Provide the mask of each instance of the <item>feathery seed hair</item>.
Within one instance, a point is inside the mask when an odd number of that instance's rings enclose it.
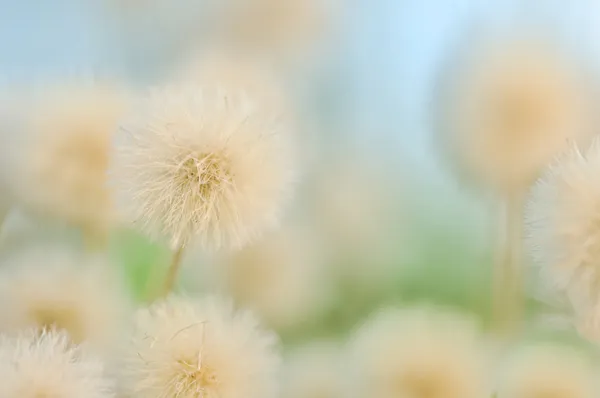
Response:
[[[293,181],[291,150],[288,127],[277,113],[265,108],[258,102],[254,102],[241,91],[228,92],[215,83],[204,87],[193,84],[155,89],[143,99],[137,112],[120,128],[111,174],[117,197],[117,202],[123,213],[153,238],[166,238],[174,249],[195,242],[208,249],[240,247],[277,222]]]
[[[145,309],[140,310],[135,319],[134,331],[128,349],[124,354],[123,373],[125,392],[132,398],[165,398],[169,397],[188,398],[272,398],[276,392],[276,374],[279,364],[279,357],[276,347],[277,340],[276,335],[260,328],[255,317],[249,311],[236,311],[230,301],[213,296],[197,300],[171,296]]]
[[[14,337],[0,336],[0,374],[2,378],[0,385],[0,397],[5,398],[38,398],[42,397],[63,398],[115,398],[114,382],[106,376],[104,364],[89,354],[83,346],[74,345],[66,333],[50,329],[44,330],[27,330]]]

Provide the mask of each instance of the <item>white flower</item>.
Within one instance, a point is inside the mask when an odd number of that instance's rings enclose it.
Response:
[[[575,146],[556,160],[539,181],[532,190],[526,212],[527,236],[527,244],[535,265],[539,267],[547,287],[566,296],[581,317],[594,316],[595,309],[600,303],[598,292],[600,287],[600,269],[598,265],[600,260],[600,187],[596,182],[600,171],[600,141],[596,140],[589,148],[583,151]]]
[[[20,204],[33,213],[79,227],[86,233],[98,239],[104,239],[114,220],[113,207],[106,176],[110,144],[119,119],[125,111],[126,104],[123,92],[111,86],[81,82],[81,84],[66,84],[53,87],[40,87],[29,108],[20,110],[22,120],[20,126],[23,131],[13,131],[15,146],[8,145],[6,149],[12,152],[7,155],[13,161],[5,171],[13,191]]]
[[[73,345],[66,333],[61,333],[53,330],[37,331],[30,330],[13,337],[0,336],[0,376],[2,380],[0,384],[0,397],[5,398],[110,398],[115,397],[113,382],[105,376],[103,363],[90,356],[82,347]]]
[[[127,396],[133,398],[159,398],[168,397],[191,398],[201,397],[210,398],[269,398],[275,393],[276,377],[279,361],[275,346],[277,340],[275,335],[260,328],[250,312],[234,310],[230,302],[214,297],[194,301],[170,296],[165,300],[154,304],[147,309],[141,309],[135,320],[134,332],[128,350],[124,355],[123,379]]]
[[[204,248],[240,247],[277,222],[292,181],[290,133],[278,114],[249,99],[243,92],[226,92],[217,85],[203,87],[192,85],[153,90],[142,102],[138,111],[120,130],[111,174],[121,210],[144,231],[155,238],[166,237],[174,248],[198,241]]]
[[[216,274],[216,284],[234,298],[241,305],[254,311],[268,325],[278,330],[285,330],[295,327],[318,313],[328,302],[327,276],[316,238],[310,235],[315,232],[300,226],[287,225],[265,236],[261,240],[238,251],[224,256],[206,267]]]
[[[54,327],[65,330],[75,343],[88,342],[90,347],[103,355],[109,355],[121,337],[128,319],[130,306],[120,281],[110,263],[99,257],[90,257],[63,249],[40,246],[14,254],[7,259],[0,270],[0,302],[5,303],[0,310],[0,331],[12,334],[26,328],[39,327]]]
[[[542,170],[566,145],[568,141],[586,142],[593,132],[593,109],[590,94],[586,89],[586,83],[572,60],[547,43],[536,40],[503,38],[486,40],[470,47],[468,55],[460,60],[445,76],[444,89],[440,94],[440,104],[438,118],[439,147],[462,177],[472,183],[504,194],[521,192],[534,182]]]
[[[378,313],[359,330],[354,345],[353,370],[351,387],[353,396],[382,398],[401,397],[477,398],[486,396],[482,345],[475,326],[470,319],[451,313],[431,308],[391,309]]]

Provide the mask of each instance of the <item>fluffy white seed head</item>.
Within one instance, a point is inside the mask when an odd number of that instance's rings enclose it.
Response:
[[[264,236],[261,240],[233,253],[222,256],[217,260],[217,264],[208,264],[214,271],[217,284],[241,305],[252,310],[268,325],[278,330],[288,330],[303,323],[319,312],[328,301],[325,268],[313,230],[296,225],[288,225]]]
[[[90,347],[103,355],[109,355],[120,340],[128,319],[130,306],[120,280],[111,264],[100,258],[92,258],[62,249],[41,247],[14,254],[5,261],[0,270],[0,302],[5,303],[0,310],[0,330],[5,333],[13,334],[22,329],[52,327],[66,331],[75,343],[88,342]]]
[[[235,311],[230,302],[214,297],[194,301],[175,297],[154,304],[149,308],[140,310],[135,319],[134,331],[128,350],[124,355],[123,377],[126,396],[133,398],[159,398],[168,397],[191,398],[269,398],[275,393],[276,374],[279,363],[279,357],[276,351],[277,336],[260,328],[254,316],[247,311]]]
[[[215,84],[204,87],[192,85],[154,89],[141,103],[137,112],[120,130],[111,174],[116,190],[118,204],[125,214],[144,231],[154,238],[167,238],[173,248],[198,241],[204,248],[240,247],[277,222],[292,181],[291,149],[287,127],[278,113],[253,101],[240,91],[227,92]]]
[[[106,377],[104,365],[98,360],[85,351],[84,347],[73,345],[67,333],[50,330],[38,331],[30,330],[13,337],[0,336],[0,375],[2,379],[0,386],[0,397],[7,398],[110,398],[115,397],[113,382]]]
[[[600,186],[596,183],[600,171],[600,141],[596,140],[587,150],[581,150],[574,145],[551,165],[532,190],[526,210],[527,242],[534,264],[538,267],[546,286],[555,292],[564,293],[581,317],[594,316],[595,310],[600,303],[600,240]]]
[[[9,146],[12,167],[7,168],[8,177],[18,201],[28,209],[36,214],[73,225],[99,238],[104,237],[114,220],[114,211],[106,176],[110,144],[119,119],[125,111],[126,101],[122,91],[112,86],[82,82],[40,88],[33,97],[31,107],[22,111],[21,130],[13,141],[20,140],[16,146]]]
[[[398,397],[475,398],[486,396],[483,368],[482,346],[475,326],[471,320],[465,317],[433,308],[391,309],[380,312],[371,319],[358,331],[354,344],[352,364],[353,368],[351,389],[354,396],[387,398]]]
[[[466,57],[448,73],[441,97],[438,118],[439,145],[451,164],[466,181],[503,194],[522,191],[535,181],[541,171],[565,146],[568,141],[585,142],[593,132],[592,102],[584,79],[568,57],[548,44],[537,40],[485,40],[480,46],[473,46],[472,54]]]
[[[576,352],[564,347],[538,345],[529,347],[523,350],[509,363],[497,394],[498,398],[591,398],[597,396],[597,391],[594,385],[595,374],[590,362]]]

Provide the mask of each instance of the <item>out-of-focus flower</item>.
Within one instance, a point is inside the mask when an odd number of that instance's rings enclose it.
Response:
[[[585,142],[592,135],[594,125],[592,104],[589,83],[583,79],[572,59],[547,43],[537,40],[521,39],[514,40],[508,39],[484,40],[478,45],[471,46],[469,55],[463,58],[446,74],[437,117],[438,125],[438,145],[462,177],[469,182],[505,194],[516,192],[520,193],[530,185],[557,153],[564,149],[568,141]]]
[[[272,397],[275,391],[279,357],[276,350],[277,339],[275,335],[260,328],[254,316],[250,312],[234,310],[231,302],[214,297],[195,301],[174,297],[170,297],[138,312],[135,321],[134,331],[128,351],[124,355],[123,375],[125,392],[132,398],[142,397],[147,398],[172,397],[191,398],[198,397],[217,398],[257,398]]]
[[[527,229],[527,243],[535,265],[539,267],[546,286],[565,295],[588,328],[599,322],[596,309],[600,304],[600,297],[598,293],[600,285],[600,269],[597,264],[600,259],[600,216],[598,209],[600,205],[600,188],[596,182],[597,176],[600,171],[600,141],[596,140],[589,148],[583,151],[574,146],[555,161],[532,190],[526,213]]]
[[[501,382],[498,393],[498,398],[591,398],[597,396],[597,390],[595,386],[595,374],[590,362],[575,352],[564,347],[550,346],[531,346],[521,352],[513,361],[508,364],[505,377]]]
[[[286,1],[272,0],[255,0],[245,1],[233,0],[225,7],[226,15],[223,26],[227,38],[235,45],[279,55],[290,55],[294,53],[306,53],[307,48],[317,43],[327,30],[328,22],[328,9],[331,5],[325,0],[290,0]]]
[[[199,242],[203,248],[239,247],[247,243],[277,222],[293,181],[293,169],[288,127],[277,113],[250,98],[239,90],[228,92],[215,83],[203,87],[192,84],[153,90],[142,100],[139,109],[120,129],[111,175],[116,191],[118,204],[125,214],[145,232],[155,238],[167,238],[173,249],[192,242]]]
[[[297,348],[286,357],[282,397],[287,398],[337,398],[343,396],[343,379],[340,349],[335,343],[318,341]]]
[[[0,336],[0,374],[2,378],[0,385],[0,396],[4,398],[38,398],[42,397],[63,398],[111,398],[115,396],[114,383],[106,376],[104,366],[101,361],[93,357],[80,346],[74,345],[66,333],[53,330],[45,330],[41,332],[34,330],[27,330],[14,337]]]
[[[431,308],[415,308],[411,309],[391,309],[380,312],[366,323],[358,332],[354,343],[353,356],[352,394],[358,397],[380,397],[384,398],[399,397],[476,398],[487,396],[485,388],[483,350],[477,329],[469,318],[448,312]]]
[[[23,329],[34,327],[54,327],[65,330],[75,343],[88,342],[90,347],[102,354],[110,354],[119,342],[128,319],[130,306],[115,270],[104,260],[99,257],[90,257],[57,248],[40,247],[14,254],[5,261],[0,273],[0,301],[5,303],[0,310],[0,331],[11,334]]]
[[[327,305],[326,274],[316,238],[310,234],[314,232],[300,226],[286,226],[279,230],[264,236],[261,240],[241,250],[219,258],[216,264],[209,264],[216,274],[216,282],[240,304],[255,311],[257,315],[269,325],[279,330],[285,330],[305,322]]]
[[[79,227],[90,240],[102,244],[114,219],[114,215],[110,192],[106,184],[106,176],[110,144],[119,119],[125,111],[127,102],[122,91],[107,85],[82,82],[40,88],[34,96],[31,107],[20,110],[22,121],[16,124],[24,131],[13,132],[12,142],[18,142],[17,146],[7,145],[8,157],[11,161],[4,170],[18,202],[34,213]]]

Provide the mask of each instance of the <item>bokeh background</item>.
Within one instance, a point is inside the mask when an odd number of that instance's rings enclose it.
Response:
[[[281,231],[239,254],[194,253],[187,255],[180,288],[187,290],[226,290],[259,309],[290,345],[318,337],[345,336],[373,310],[390,303],[431,301],[461,308],[489,321],[492,224],[488,199],[459,184],[438,158],[431,120],[431,104],[437,76],[447,54],[466,33],[484,26],[510,30],[527,25],[550,30],[584,53],[591,67],[600,62],[600,3],[591,0],[571,1],[325,0],[319,27],[325,26],[319,37],[301,48],[286,47],[276,58],[292,102],[301,116],[299,144],[303,157],[302,182]],[[1,0],[0,5],[0,83],[43,82],[84,74],[114,78],[134,88],[161,83],[188,55],[219,44],[214,35],[222,23],[219,0],[57,0],[50,2]],[[128,277],[133,295],[141,300],[163,271],[169,255],[166,249],[125,228],[114,232],[110,249]],[[4,229],[5,247],[15,248],[35,234],[40,239],[78,239],[74,232],[25,218],[11,210]],[[531,333],[558,333],[573,338],[569,331],[562,333],[560,311],[533,294],[530,301]],[[259,286],[250,286],[256,273]],[[247,267],[247,274],[236,275]]]

